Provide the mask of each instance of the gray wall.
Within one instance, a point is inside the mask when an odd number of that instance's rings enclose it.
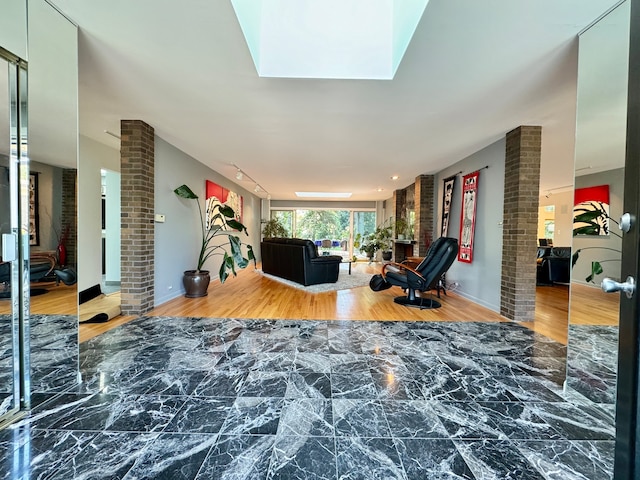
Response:
[[[155,305],[157,306],[183,294],[182,276],[184,271],[196,267],[200,243],[200,221],[198,213],[193,204],[180,199],[173,193],[174,189],[183,184],[187,185],[199,196],[203,206],[205,199],[205,181],[209,180],[242,195],[244,203],[243,222],[248,230],[249,236],[241,236],[242,242],[252,245],[257,257],[260,252],[260,198],[247,191],[160,138],[156,136],[155,149],[155,213],[165,215],[166,221],[155,225]],[[217,282],[220,261],[217,257],[207,262],[206,267],[210,270],[212,282]],[[226,281],[231,283],[235,279],[231,277]],[[249,269],[255,268],[250,264]]]
[[[502,245],[502,228],[505,149],[505,139],[503,138],[446,169],[436,175],[437,233],[440,229],[442,206],[443,184],[444,179],[460,172],[456,181],[451,208],[448,235],[459,239],[460,220],[462,197],[462,176],[489,165],[488,169],[481,170],[478,182],[477,208],[474,241],[473,260],[471,264],[454,261],[446,276],[448,283],[458,282],[460,285],[456,292],[465,297],[494,311],[499,312],[500,299]]]
[[[610,229],[612,233],[608,236],[578,236],[573,238],[572,248],[574,252],[578,249],[590,247],[604,247],[619,250],[615,252],[597,248],[582,251],[576,264],[572,270],[572,281],[579,283],[586,284],[585,278],[591,273],[591,261],[616,260],[602,263],[604,273],[596,277],[597,287],[604,276],[608,276],[619,280],[621,271],[621,239],[614,234],[620,235],[620,231],[616,223],[610,222]],[[609,185],[610,193],[610,217],[618,221],[623,212],[624,169],[620,168],[594,174],[575,177],[575,188],[581,188],[600,185]]]

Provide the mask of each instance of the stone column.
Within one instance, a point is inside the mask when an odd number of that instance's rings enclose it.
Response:
[[[417,243],[414,247],[414,255],[419,256],[424,256],[428,248],[427,241],[430,242],[434,240],[434,209],[435,175],[421,175],[416,177],[415,186],[415,216],[414,237]]]
[[[62,174],[62,200],[61,223],[61,228],[68,228],[68,233],[65,246],[67,255],[65,263],[69,266],[77,266],[77,169],[63,169]]]
[[[406,218],[406,192],[404,189],[394,190],[393,199],[393,204],[391,210],[394,214],[393,217],[394,221],[399,218]],[[402,244],[394,243],[393,256],[394,261],[399,262],[403,261],[406,257],[406,247]],[[397,233],[395,230],[395,224],[392,225],[394,238],[397,238]]]
[[[540,126],[521,126],[506,134],[505,176],[504,189],[502,270],[500,314],[512,320],[519,321],[533,321],[535,316],[537,231],[542,130]]]
[[[154,305],[154,138],[154,129],[143,121],[137,120],[121,120],[121,127],[121,298],[122,314],[127,315],[141,315],[151,310]]]

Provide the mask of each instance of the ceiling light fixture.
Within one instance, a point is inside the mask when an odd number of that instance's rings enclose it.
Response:
[[[104,130],[104,133],[113,137],[120,140],[121,138],[120,136],[108,130]]]
[[[254,189],[254,193],[264,192],[270,199],[270,194],[259,184],[238,166],[233,163],[231,165],[236,168],[236,172],[235,176],[236,180],[240,181],[243,180],[251,182],[255,184]]]
[[[394,175],[390,177],[392,181],[393,179],[394,181],[399,179],[399,176],[398,175]]]

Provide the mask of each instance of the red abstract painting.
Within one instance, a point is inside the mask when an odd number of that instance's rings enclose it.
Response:
[[[242,196],[208,180],[206,182],[206,201],[207,223],[207,229],[209,229],[209,223],[210,219],[213,215],[214,209],[216,204],[224,204],[232,208],[235,213],[235,219],[242,223],[242,219],[243,201]]]

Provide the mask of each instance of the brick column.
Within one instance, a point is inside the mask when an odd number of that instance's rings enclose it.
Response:
[[[121,127],[121,306],[123,315],[142,315],[154,307],[154,128],[139,120],[121,120]]]
[[[67,255],[65,263],[69,266],[77,266],[77,169],[63,169],[62,174],[62,200],[61,223],[61,228],[66,228],[68,225],[68,234],[65,246]]]
[[[433,226],[434,228],[434,208],[435,176],[431,175],[421,175],[416,177],[415,186],[415,216],[414,237],[417,243],[414,248],[414,255],[421,256],[425,255],[428,247],[426,240],[432,241],[434,238]]]
[[[517,321],[533,321],[535,316],[537,223],[539,196],[541,145],[542,130],[540,126],[521,126],[506,134],[505,174],[503,216],[503,240],[500,314],[508,318]]]
[[[393,196],[393,203],[391,211],[393,212],[393,221],[399,218],[406,218],[406,192],[404,188],[399,190],[395,190]],[[406,257],[405,250],[405,245],[394,243],[393,257],[394,261],[399,262],[403,261]],[[394,238],[398,238],[395,229],[395,223],[392,225],[393,229],[393,234]]]

